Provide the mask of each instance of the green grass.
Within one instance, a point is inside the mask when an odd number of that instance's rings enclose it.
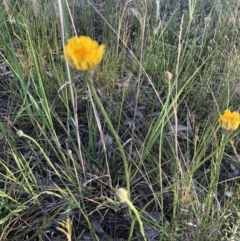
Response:
[[[54,1],[4,0],[0,5],[0,99],[0,240],[145,240],[200,240],[240,240],[240,162],[239,129],[227,137],[218,126],[219,115],[227,108],[235,111],[239,110],[239,96],[240,90],[239,73],[239,0],[213,0],[168,1],[86,1],[82,4],[72,0],[68,6],[61,0],[62,11]],[[88,86],[84,75],[66,66],[63,57],[63,43],[76,34],[86,35],[106,45],[106,52],[102,61],[93,74],[93,85]],[[127,188],[129,196],[131,208],[119,202],[116,192],[119,188]],[[165,75],[166,69],[174,75],[170,81]],[[212,19],[205,25],[206,17]]]

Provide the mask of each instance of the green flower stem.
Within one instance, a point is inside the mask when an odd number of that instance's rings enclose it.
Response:
[[[101,102],[100,98],[99,98],[95,89],[91,78],[89,78],[87,82],[87,84],[93,97],[93,98],[101,112],[106,121],[111,132],[114,137],[117,144],[119,148],[123,161],[124,165],[125,177],[126,181],[126,185],[128,193],[130,193],[130,186],[129,179],[128,166],[126,156],[122,145],[119,137],[116,131],[113,126],[111,121],[108,116]]]
[[[35,139],[30,136],[25,134],[23,131],[19,130],[18,129],[17,134],[21,139],[21,137],[25,138],[29,140],[36,145],[36,146],[40,151],[49,165],[54,171],[58,176],[61,180],[61,176],[60,174],[57,170],[52,163],[52,162],[48,156],[46,154],[43,149]]]
[[[144,230],[143,224],[141,219],[139,213],[133,204],[128,198],[126,201],[125,199],[125,202],[128,206],[133,212],[134,213],[139,224],[140,230],[142,236],[144,241],[147,241]]]
[[[127,190],[123,188],[119,188],[116,193],[121,203],[126,203],[129,209],[133,211],[136,217],[136,219],[135,218],[133,219],[132,220],[130,228],[129,236],[128,240],[131,240],[133,228],[135,221],[136,220],[138,221],[140,229],[140,231],[144,241],[147,241],[144,230],[143,224],[140,217],[139,213],[129,198],[128,192]]]

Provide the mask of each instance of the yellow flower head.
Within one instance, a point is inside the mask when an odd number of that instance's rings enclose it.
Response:
[[[167,70],[165,73],[165,77],[166,77],[168,81],[172,81],[171,80],[173,76],[173,74]]]
[[[91,70],[100,63],[103,57],[103,55],[105,51],[105,45],[100,45],[89,37],[85,36],[75,36],[71,38],[70,38],[65,46],[65,52],[64,56],[69,65],[74,68],[81,71],[87,71]]]
[[[220,121],[220,126],[224,129],[228,131],[233,131],[237,129],[239,127],[240,123],[240,114],[237,112],[232,112],[228,109],[224,111],[224,113],[220,116],[219,123]]]
[[[121,203],[123,203],[127,201],[128,199],[128,194],[127,190],[123,188],[119,188],[117,191],[117,195]]]

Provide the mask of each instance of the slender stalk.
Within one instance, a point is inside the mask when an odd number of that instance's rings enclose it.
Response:
[[[121,203],[126,203],[129,209],[132,210],[135,215],[137,222],[138,220],[140,231],[144,241],[147,241],[144,230],[143,223],[142,221],[139,213],[131,201],[128,194],[129,194],[128,191],[123,188],[119,188],[116,193]],[[135,222],[135,217],[132,221],[129,236],[128,240],[130,240],[131,236],[132,236],[132,232],[133,226]]]
[[[122,145],[119,137],[116,131],[113,126],[111,121],[108,116],[101,102],[93,85],[92,79],[90,77],[87,81],[87,85],[90,90],[92,96],[97,106],[100,110],[104,118],[107,123],[110,130],[118,146],[123,160],[125,176],[126,181],[126,185],[128,193],[130,193],[129,172],[128,174],[128,165],[126,157],[125,152]]]
[[[144,241],[147,241],[144,230],[143,224],[139,214],[137,210],[131,201],[127,199],[126,201],[125,201],[128,206],[134,213],[139,224],[140,231]]]

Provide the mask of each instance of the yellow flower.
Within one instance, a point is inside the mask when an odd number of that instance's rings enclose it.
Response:
[[[224,113],[220,116],[219,123],[220,121],[220,126],[224,129],[228,131],[233,131],[237,129],[239,127],[240,123],[240,114],[237,112],[232,112],[228,109],[224,111]]]
[[[105,45],[100,45],[89,37],[85,36],[75,36],[71,38],[70,38],[65,46],[65,52],[64,56],[69,65],[74,68],[81,71],[87,71],[91,70],[100,63],[103,57],[103,55],[105,51]]]
[[[173,74],[167,70],[165,73],[165,77],[166,77],[168,81],[172,81],[171,80],[173,76]]]
[[[127,190],[123,188],[119,188],[117,191],[117,195],[121,203],[123,203],[127,201],[128,201],[128,194]]]

